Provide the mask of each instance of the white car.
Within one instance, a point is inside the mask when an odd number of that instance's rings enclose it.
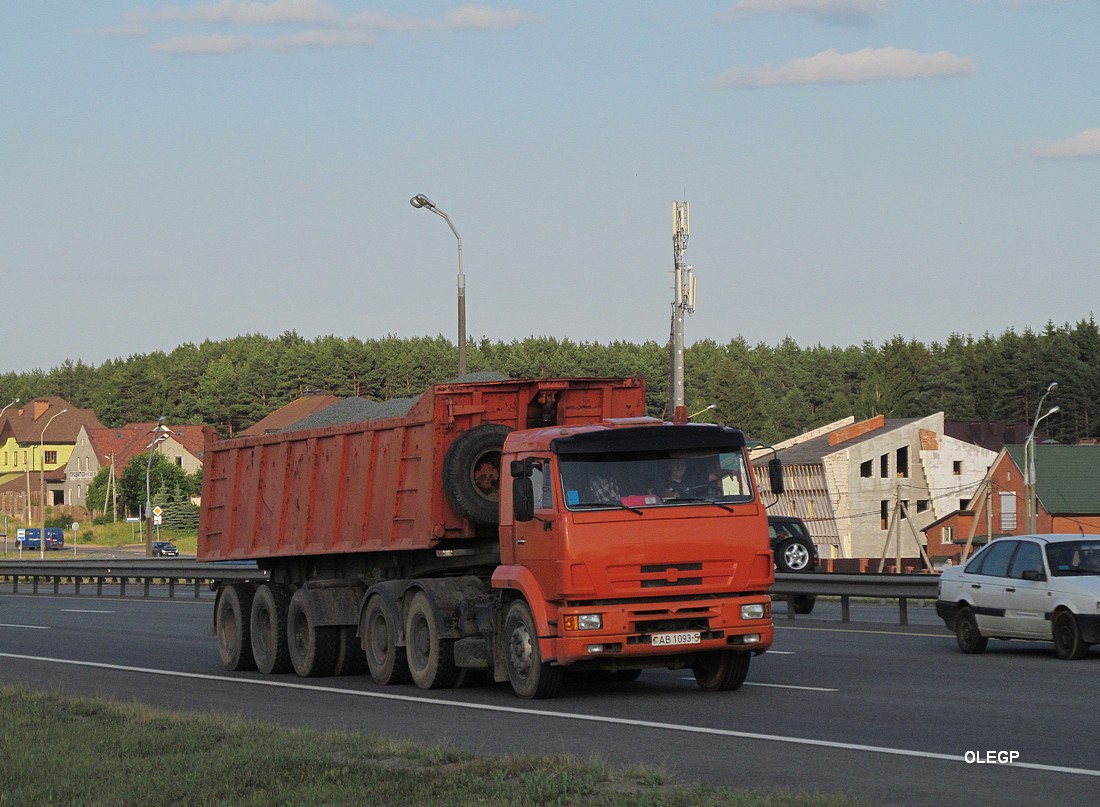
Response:
[[[1090,644],[1100,643],[1100,535],[1050,534],[999,538],[989,543],[963,566],[947,568],[941,572],[936,610],[948,628],[956,633],[958,647],[965,653],[983,653],[990,638],[1053,641],[1059,659],[1079,659],[1085,656]]]

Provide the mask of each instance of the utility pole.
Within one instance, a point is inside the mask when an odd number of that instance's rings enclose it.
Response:
[[[671,335],[671,361],[670,410],[674,422],[681,422],[687,419],[684,388],[684,318],[687,313],[695,313],[695,280],[692,266],[683,264],[683,257],[690,232],[690,218],[689,203],[673,202],[674,288]]]

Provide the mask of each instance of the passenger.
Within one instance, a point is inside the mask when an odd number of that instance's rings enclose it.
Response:
[[[691,487],[686,482],[687,463],[684,459],[671,459],[666,479],[658,487],[659,495],[664,499],[681,497],[689,492]]]

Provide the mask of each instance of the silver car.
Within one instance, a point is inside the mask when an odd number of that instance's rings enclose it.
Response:
[[[1053,641],[1059,659],[1080,659],[1086,655],[1089,645],[1100,642],[1100,535],[1050,534],[999,538],[991,542],[963,566],[946,568],[941,574],[936,610],[949,629],[955,632],[959,648],[965,653],[983,653],[990,638]]]

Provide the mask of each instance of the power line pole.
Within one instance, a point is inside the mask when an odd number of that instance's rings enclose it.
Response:
[[[690,216],[689,203],[673,202],[674,287],[671,335],[671,355],[672,375],[670,389],[670,410],[674,421],[686,420],[684,385],[684,318],[687,313],[695,313],[695,280],[692,266],[684,264],[683,257],[690,232]]]

